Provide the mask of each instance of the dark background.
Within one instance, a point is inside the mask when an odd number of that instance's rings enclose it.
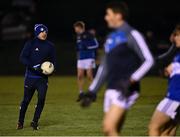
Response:
[[[49,30],[49,37],[48,39],[54,42],[56,46],[58,63],[57,74],[65,75],[76,74],[76,55],[74,39],[74,34],[72,26],[74,22],[78,20],[82,20],[86,23],[87,29],[96,29],[97,35],[101,44],[105,38],[109,31],[104,20],[105,8],[106,4],[113,0],[43,0],[1,0],[0,3],[0,62],[0,75],[15,75],[24,73],[24,67],[19,62],[19,55],[25,41],[30,38],[33,38],[33,27],[35,23],[42,23],[48,26]],[[143,33],[149,43],[149,47],[155,56],[161,53],[166,51],[170,45],[169,37],[174,27],[180,20],[180,1],[178,0],[124,0],[129,7],[130,12],[129,23]]]

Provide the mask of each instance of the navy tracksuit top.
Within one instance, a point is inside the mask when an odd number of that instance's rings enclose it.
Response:
[[[24,47],[22,51],[20,56],[20,60],[26,67],[26,71],[25,76],[31,78],[37,78],[46,77],[43,74],[32,69],[32,67],[36,65],[41,64],[46,61],[50,61],[51,62],[56,66],[55,48],[53,44],[53,43],[49,42],[51,41],[45,40],[41,40],[37,37],[32,40],[30,40],[26,42]]]

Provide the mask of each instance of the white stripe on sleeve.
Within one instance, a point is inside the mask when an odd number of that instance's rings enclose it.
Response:
[[[95,39],[94,38],[95,43],[96,44],[89,47],[87,48],[89,49],[93,49],[98,48],[99,45],[97,40]]]
[[[89,90],[92,91],[94,90],[97,85],[97,84],[101,77],[104,67],[100,65],[99,67],[96,75],[95,78],[89,87]]]
[[[138,31],[134,30],[131,33],[131,34],[134,38],[136,40],[137,44],[139,47],[145,59],[145,60],[141,66],[132,74],[131,78],[136,81],[139,81],[150,69],[154,63],[153,57],[152,56],[144,39],[140,33]]]

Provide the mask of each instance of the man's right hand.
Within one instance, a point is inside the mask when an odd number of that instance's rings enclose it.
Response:
[[[33,68],[34,70],[39,72],[42,73],[41,64],[36,64],[38,65],[34,65]]]

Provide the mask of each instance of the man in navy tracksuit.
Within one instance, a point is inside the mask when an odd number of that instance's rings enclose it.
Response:
[[[46,61],[50,61],[51,62],[55,65],[56,64],[55,53],[55,49],[53,44],[47,40],[46,40],[48,32],[48,28],[45,25],[41,24],[36,24],[34,28],[35,36],[34,40],[27,41],[22,51],[20,56],[20,60],[26,67],[25,79],[24,86],[24,96],[20,106],[19,120],[18,121],[17,129],[23,129],[23,125],[26,111],[35,91],[37,90],[38,94],[38,101],[35,110],[34,117],[31,123],[31,127],[35,130],[38,130],[38,121],[39,119],[44,106],[47,91],[48,87],[48,76],[43,74],[41,68],[41,64]]]

